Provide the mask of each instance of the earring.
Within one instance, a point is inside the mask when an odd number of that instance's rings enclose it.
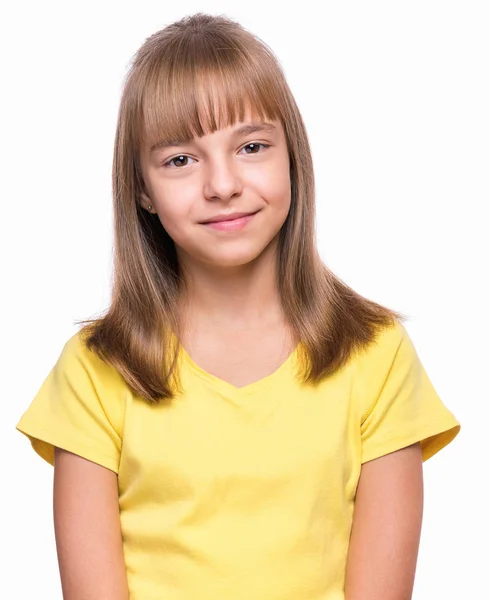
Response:
[[[152,207],[152,206],[150,203],[148,206],[148,211],[151,211]]]

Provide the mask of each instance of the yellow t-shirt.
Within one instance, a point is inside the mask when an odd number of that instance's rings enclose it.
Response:
[[[298,357],[297,348],[273,374],[239,389],[200,368],[184,350],[180,355],[182,392],[174,402],[151,406],[131,392],[120,375],[83,345],[78,332],[67,341],[58,359],[16,427],[29,438],[36,453],[53,465],[54,444],[118,472],[120,515],[130,600],[343,600],[346,562],[357,484],[363,463],[420,441],[424,462],[452,441],[461,428],[459,422],[440,400],[422,365],[405,327],[400,323],[381,331],[375,343],[362,353],[355,353],[345,366],[316,385],[303,385],[297,377]]]

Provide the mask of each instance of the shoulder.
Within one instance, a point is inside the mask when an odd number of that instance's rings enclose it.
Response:
[[[398,390],[400,386],[411,384],[417,378],[420,364],[416,350],[406,328],[401,322],[396,320],[392,325],[379,329],[373,341],[358,355],[354,368],[355,378],[354,384],[356,395],[360,400],[363,407],[363,412],[370,412],[373,404],[383,390],[386,391],[387,382]]]
[[[81,329],[66,340],[62,348],[56,365],[58,369],[64,372],[75,375],[77,373],[90,379],[100,385],[121,386],[125,386],[125,383],[121,376],[114,366],[105,361],[94,348],[89,348],[86,342],[86,336]]]
[[[113,365],[105,361],[95,350],[88,347],[82,329],[68,338],[63,345],[59,356],[48,378],[54,387],[55,392],[65,399],[69,399],[70,406],[81,405],[93,411],[102,408],[107,418],[111,420],[117,430],[121,433],[128,401],[131,394],[126,381]]]
[[[358,366],[360,370],[367,370],[371,372],[374,370],[382,370],[391,366],[394,360],[401,350],[407,349],[408,352],[412,352],[414,348],[406,328],[400,321],[396,320],[393,324],[378,329],[372,342],[365,347],[358,353],[357,360]]]

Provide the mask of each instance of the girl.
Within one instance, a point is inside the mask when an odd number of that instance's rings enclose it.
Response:
[[[175,22],[148,38],[135,56],[123,89],[116,134],[113,168],[115,228],[115,260],[112,302],[104,317],[79,322],[84,326],[66,342],[56,363],[16,427],[28,437],[35,451],[54,467],[54,524],[62,588],[66,600],[251,600],[398,600],[411,597],[421,528],[423,487],[422,464],[454,439],[461,426],[435,392],[403,323],[406,317],[357,294],[322,264],[315,243],[314,180],[311,154],[304,123],[277,59],[264,43],[231,19],[199,13]]]

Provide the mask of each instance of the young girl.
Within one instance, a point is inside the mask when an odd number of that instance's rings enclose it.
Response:
[[[136,54],[124,85],[116,133],[113,172],[115,228],[114,286],[110,308],[102,318],[78,322],[85,325],[63,345],[59,358],[17,425],[41,457],[54,466],[54,525],[64,599],[108,600],[395,600],[411,597],[422,521],[422,464],[454,439],[461,426],[434,390],[403,323],[405,317],[356,293],[323,265],[315,245],[314,180],[311,153],[304,123],[277,59],[264,43],[231,19],[199,13],[174,23],[149,37]]]

